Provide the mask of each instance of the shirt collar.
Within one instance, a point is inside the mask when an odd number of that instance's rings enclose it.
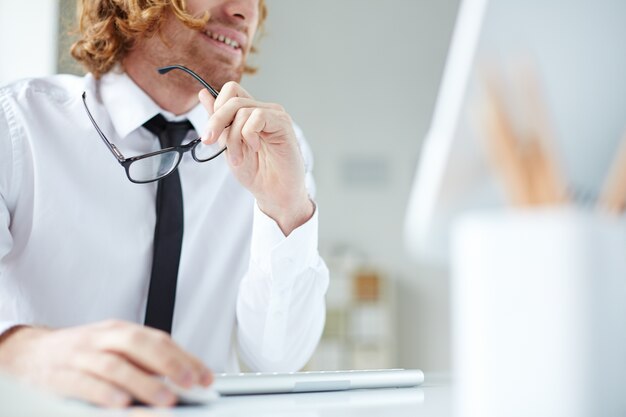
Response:
[[[206,127],[208,116],[201,104],[197,105],[188,112],[178,116],[161,108],[154,102],[148,94],[144,91],[122,70],[118,67],[102,76],[100,83],[100,91],[103,103],[109,114],[113,126],[120,139],[125,139],[131,133],[142,126],[145,122],[160,113],[169,121],[176,121],[186,119],[190,121],[199,136]]]

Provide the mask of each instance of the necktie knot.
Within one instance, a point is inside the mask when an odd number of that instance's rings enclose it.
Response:
[[[158,137],[162,148],[179,146],[190,130],[194,130],[192,124],[186,119],[182,121],[171,122],[166,120],[162,114],[158,114],[143,124],[146,129]]]

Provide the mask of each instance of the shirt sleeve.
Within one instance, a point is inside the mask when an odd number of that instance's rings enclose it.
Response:
[[[240,357],[250,369],[257,371],[289,372],[301,369],[313,353],[321,336],[325,321],[325,296],[329,280],[329,272],[318,252],[318,226],[319,210],[316,206],[312,218],[285,237],[276,222],[261,211],[255,203],[249,270],[240,285],[237,303],[237,335]],[[311,197],[314,193],[314,184],[312,176],[312,155],[297,126],[296,131],[305,162],[307,188]]]
[[[4,259],[10,252],[13,246],[13,239],[10,231],[11,217],[10,205],[14,198],[13,194],[16,189],[14,171],[15,171],[13,138],[17,125],[5,92],[0,88],[0,335],[16,325],[23,323],[18,314],[18,293],[12,290],[13,286],[8,280],[4,268]]]

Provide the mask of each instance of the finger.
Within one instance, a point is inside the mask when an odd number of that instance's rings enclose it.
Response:
[[[214,110],[215,98],[211,95],[207,89],[202,89],[198,94],[200,102],[210,116],[214,115]],[[201,140],[205,143],[210,144],[214,143],[218,136],[213,137],[211,134],[211,130],[208,128],[201,134]]]
[[[247,98],[232,98],[218,109],[215,112],[210,118],[207,129],[210,131],[210,136],[215,137],[219,137],[226,127],[231,125],[239,111],[244,108],[261,108],[278,110],[282,110],[281,106],[271,103],[263,103]]]
[[[113,384],[130,394],[135,398],[146,404],[158,406],[173,406],[176,402],[176,397],[165,385],[162,381],[138,368],[123,357],[112,353],[104,352],[99,352],[79,355],[75,359],[75,366],[82,371],[90,374],[100,379]]]
[[[252,97],[241,85],[233,81],[225,83],[215,101],[214,110],[216,111],[224,105],[229,100],[236,97],[252,99]]]
[[[215,100],[216,100],[210,92],[209,92],[206,88],[199,91],[198,96],[200,102],[208,113],[211,115],[214,113],[215,104]]]
[[[228,130],[228,139],[227,143],[239,143],[242,148],[242,156],[245,157],[246,151],[251,150],[257,153],[261,146],[259,135],[255,133],[246,135],[244,135],[244,130],[251,115],[255,113],[257,110],[248,108],[244,108],[238,112],[232,125]]]
[[[54,392],[62,396],[82,400],[103,407],[117,408],[126,407],[130,405],[132,399],[130,395],[121,390],[112,384],[87,373],[76,370],[65,369],[55,372],[55,380],[52,386]]]
[[[234,166],[238,166],[242,163],[244,155],[244,144],[242,141],[241,130],[244,125],[247,118],[252,110],[248,109],[241,109],[235,118],[232,125],[226,130],[225,130],[223,135],[226,137],[226,143],[227,151],[230,163]]]
[[[167,377],[177,384],[187,388],[196,383],[202,383],[211,377],[210,372],[198,359],[181,349],[166,332],[125,322],[113,322],[106,325],[105,330],[96,334],[96,344],[100,349],[114,352],[123,355],[148,371],[158,375]]]
[[[260,109],[255,109],[247,120],[241,131],[242,135],[248,144],[249,142],[256,151],[260,148],[261,132],[264,132],[267,126],[268,118],[266,114]]]
[[[252,96],[242,87],[236,82],[230,81],[225,84],[216,98],[213,105],[213,112],[211,115],[211,119],[213,119],[214,113],[220,109],[224,104],[233,98],[243,98],[252,99]],[[223,120],[214,120],[213,123],[210,119],[206,131],[206,143],[213,143],[212,140],[221,139],[221,145],[224,146],[227,141],[228,133],[224,135],[224,130],[230,126],[236,112],[229,117],[225,115]],[[230,149],[227,152],[228,157],[232,165],[237,165],[240,157],[241,157],[240,153],[236,149],[232,151]]]

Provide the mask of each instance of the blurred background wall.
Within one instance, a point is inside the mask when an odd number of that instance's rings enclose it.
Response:
[[[448,280],[446,271],[436,266],[415,263],[404,247],[403,229],[407,200],[422,140],[428,128],[458,5],[458,0],[267,0],[270,15],[254,61],[260,71],[242,82],[257,99],[281,103],[303,129],[314,153],[318,203],[320,212],[320,249],[332,271],[327,332],[310,368],[329,368],[418,367],[428,371],[445,371],[450,369]],[[27,2],[0,0],[0,84],[28,76],[77,71],[69,59],[67,30],[75,15],[74,0],[35,0]]]
[[[46,75],[55,72],[57,68],[57,45],[59,22],[59,0],[42,0],[24,1],[0,0],[0,83],[4,83],[17,78]]]

